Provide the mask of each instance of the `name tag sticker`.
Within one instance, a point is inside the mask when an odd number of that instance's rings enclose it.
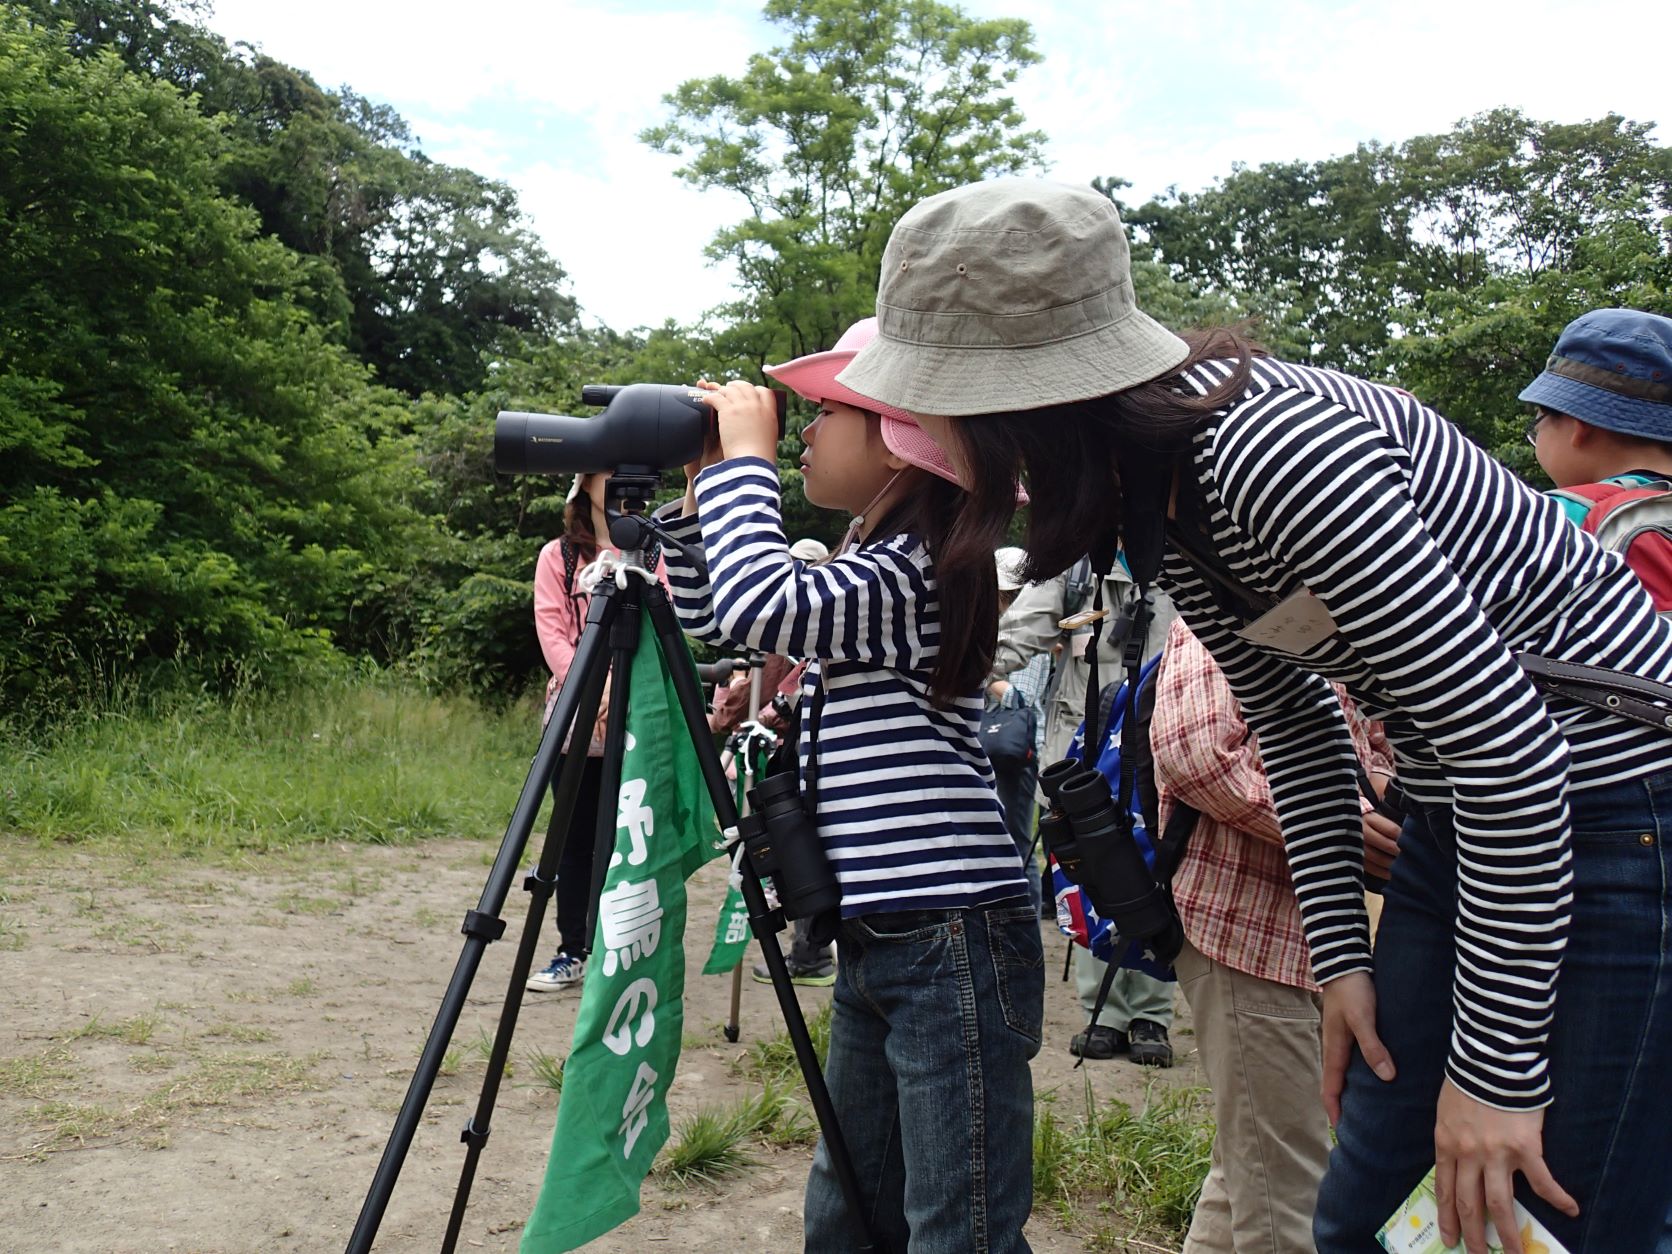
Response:
[[[1308,652],[1330,638],[1336,632],[1336,624],[1326,608],[1309,590],[1302,589],[1286,598],[1279,604],[1235,633],[1249,642],[1286,653],[1297,654]]]
[[[1092,624],[1108,617],[1110,611],[1106,608],[1099,610],[1085,610],[1060,619],[1058,625],[1061,630],[1068,631],[1074,631]]]

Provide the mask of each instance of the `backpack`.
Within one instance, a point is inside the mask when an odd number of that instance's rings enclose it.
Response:
[[[1022,704],[1011,706],[990,703],[984,710],[978,730],[978,738],[992,766],[1000,772],[1020,771],[1034,761],[1037,718],[1034,706]]]
[[[1065,575],[1064,617],[1081,611],[1090,599],[1097,583],[1089,556],[1082,556],[1074,562]]]
[[[1651,596],[1658,612],[1672,615],[1672,482],[1660,479],[1641,486],[1608,481],[1560,488],[1551,494],[1587,505],[1582,527],[1609,550],[1620,554]]]

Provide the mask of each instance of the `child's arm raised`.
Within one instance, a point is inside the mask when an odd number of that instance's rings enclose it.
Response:
[[[931,571],[920,542],[906,537],[892,538],[812,566],[791,557],[783,530],[777,466],[773,461],[753,456],[728,459],[697,476],[696,491],[716,623],[720,635],[745,647],[801,658],[859,662],[896,670],[920,670],[931,664],[938,644],[939,624]]]

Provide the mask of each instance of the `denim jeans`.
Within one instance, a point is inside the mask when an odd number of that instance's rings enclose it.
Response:
[[[1024,902],[982,908],[875,914],[842,921],[826,1078],[879,1248],[909,1254],[1028,1254],[1022,1231],[1032,1202],[1032,1089],[1029,1062],[1039,1049],[1043,1014],[1043,954],[1037,913]],[[858,1242],[822,1140],[806,1187],[805,1250],[819,1254],[850,1254]]]
[[[1570,794],[1574,825],[1573,920],[1558,983],[1548,1050],[1553,1101],[1544,1113],[1543,1152],[1553,1177],[1581,1207],[1578,1219],[1568,1219],[1537,1198],[1518,1175],[1515,1195],[1572,1254],[1625,1254],[1656,1249],[1672,1198],[1672,912],[1669,908],[1672,829],[1672,770],[1628,783]],[[1377,1029],[1398,1070],[1393,1083],[1379,1082],[1355,1051],[1350,1065],[1335,1146],[1320,1193],[1313,1229],[1320,1254],[1377,1254],[1376,1230],[1434,1164],[1433,1124],[1451,1033],[1457,899],[1455,838],[1449,808],[1429,807],[1405,823],[1376,941]]]

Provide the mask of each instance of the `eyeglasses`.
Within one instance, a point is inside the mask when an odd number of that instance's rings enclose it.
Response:
[[[1544,409],[1540,408],[1534,410],[1533,414],[1526,423],[1524,429],[1524,434],[1528,444],[1537,447],[1539,424],[1550,415]]]

